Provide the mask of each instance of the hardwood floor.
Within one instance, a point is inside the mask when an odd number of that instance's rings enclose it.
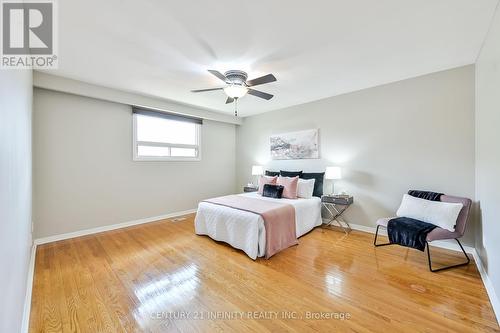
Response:
[[[475,264],[439,273],[428,272],[425,253],[396,246],[373,248],[373,235],[355,231],[347,236],[340,232],[318,228],[299,239],[300,244],[274,256],[269,260],[260,259],[253,261],[242,252],[204,236],[194,235],[193,216],[179,223],[166,220],[134,227],[42,245],[37,250],[30,323],[30,332],[210,332],[218,331],[243,332],[327,331],[332,332],[481,332],[500,331]],[[436,249],[433,254],[437,262],[445,264],[458,258],[455,252]]]

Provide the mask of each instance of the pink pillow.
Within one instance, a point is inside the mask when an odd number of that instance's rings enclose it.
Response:
[[[279,176],[277,181],[277,185],[281,185],[284,186],[283,195],[284,198],[295,199],[297,199],[297,195],[298,185],[299,176],[293,177],[283,177]]]
[[[275,185],[278,177],[276,176],[270,177],[272,176],[260,176],[258,184],[258,193],[262,195],[263,191],[263,188],[265,184],[270,184]]]

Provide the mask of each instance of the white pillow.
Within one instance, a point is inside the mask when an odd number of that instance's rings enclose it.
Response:
[[[415,197],[405,194],[403,197],[401,204],[396,214],[399,217],[406,217],[416,219],[425,222],[430,223],[447,230],[454,232],[456,223],[459,214],[463,206],[461,203],[452,203],[437,201],[431,201]]]
[[[312,198],[314,187],[315,179],[303,179],[299,178],[298,183],[297,192],[297,196],[301,198],[309,199]]]

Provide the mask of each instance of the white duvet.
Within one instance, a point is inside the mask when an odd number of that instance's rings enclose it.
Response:
[[[201,235],[207,235],[213,239],[219,241],[223,241],[229,244],[235,248],[243,250],[250,258],[254,259],[265,255],[265,247],[266,243],[264,222],[261,216],[257,214],[232,208],[200,201],[195,219],[195,233]],[[321,203],[320,198],[316,197],[309,199],[276,199],[264,197],[255,192],[238,195],[290,204],[295,208],[296,230],[297,237],[300,237],[322,223],[321,214]]]

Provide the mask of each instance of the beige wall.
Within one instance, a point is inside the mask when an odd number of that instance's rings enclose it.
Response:
[[[36,88],[34,92],[34,121],[33,125],[34,145],[34,206],[35,236],[37,238],[119,223],[196,208],[199,199],[232,193],[235,188],[235,125],[212,121],[205,121],[202,127],[202,160],[198,162],[132,162],[132,121],[131,106]]]
[[[476,64],[476,194],[480,209],[476,235],[476,247],[495,290],[497,297],[492,300],[497,311],[497,317],[500,318],[500,304],[498,296],[500,296],[500,198],[500,11],[498,8],[492,25]]]
[[[394,83],[246,118],[242,126],[237,129],[237,174],[238,186],[243,186],[250,178],[251,165],[264,165],[269,169],[324,171],[326,166],[337,165],[343,167],[344,179],[336,183],[336,190],[343,190],[354,195],[355,203],[346,213],[346,218],[353,223],[373,227],[377,218],[392,215],[399,205],[402,196],[409,188],[430,190],[474,198],[474,66],[468,66]],[[314,128],[320,128],[320,160],[271,161],[269,151],[269,136],[272,134]],[[473,227],[469,226],[465,240],[466,245],[474,245]]]
[[[21,328],[31,245],[31,201],[32,191],[31,162],[32,158],[31,143],[32,91],[32,72],[27,70],[9,70],[1,69],[0,74],[0,268],[0,332],[20,332]]]

